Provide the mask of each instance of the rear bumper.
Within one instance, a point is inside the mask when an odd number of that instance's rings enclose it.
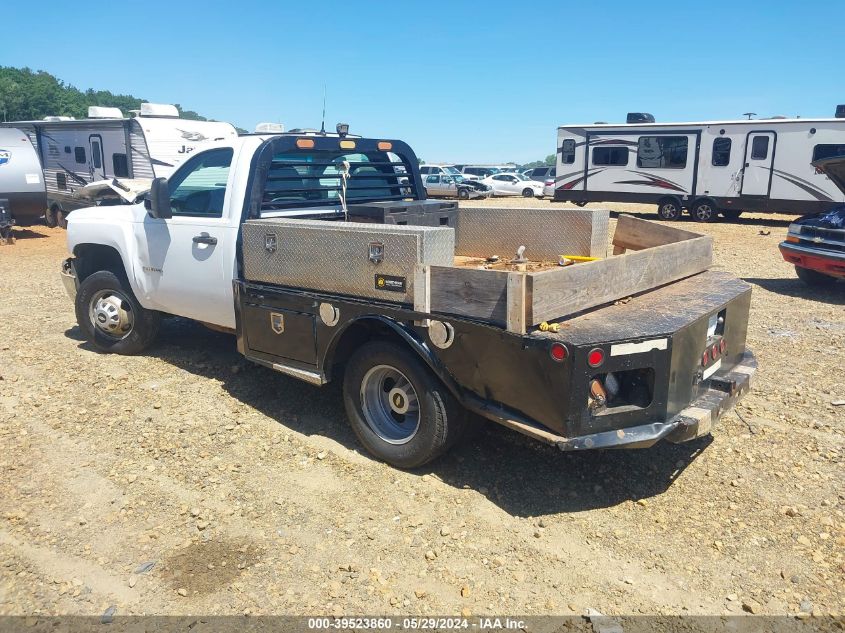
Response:
[[[712,375],[710,388],[674,417],[668,420],[638,426],[563,439],[555,444],[562,450],[571,451],[606,448],[648,448],[662,439],[675,443],[685,442],[709,434],[713,426],[722,415],[733,407],[750,390],[751,380],[757,368],[757,362],[752,352],[746,350],[740,363],[725,372]]]
[[[797,266],[833,276],[845,277],[845,252],[840,253],[807,247],[787,242],[783,242],[778,246],[784,260]]]

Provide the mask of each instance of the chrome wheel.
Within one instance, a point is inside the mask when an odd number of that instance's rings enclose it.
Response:
[[[396,445],[408,443],[417,433],[420,423],[420,412],[418,396],[413,386],[404,374],[393,367],[386,365],[377,365],[368,371],[361,382],[360,395],[363,415],[368,426],[380,438],[386,442]]]
[[[125,296],[115,290],[101,290],[93,295],[89,305],[89,316],[94,327],[104,334],[120,341],[131,333],[134,321],[131,305]]]

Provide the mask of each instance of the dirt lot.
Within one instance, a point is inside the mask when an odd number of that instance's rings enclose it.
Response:
[[[762,366],[754,389],[735,414],[726,416],[709,440],[636,452],[562,454],[497,427],[420,472],[402,472],[374,461],[361,452],[345,420],[337,387],[319,389],[250,364],[237,355],[233,338],[178,319],[166,320],[160,339],[148,355],[131,358],[96,354],[83,340],[56,272],[65,247],[61,229],[18,230],[18,243],[0,251],[0,614],[99,614],[114,605],[118,614],[329,613],[580,613],[589,607],[609,614],[842,613],[845,609],[845,406],[833,404],[845,400],[845,284],[824,292],[803,287],[776,251],[789,219],[783,216],[753,216],[734,224],[680,224],[715,236],[717,265],[754,284],[749,340]]]

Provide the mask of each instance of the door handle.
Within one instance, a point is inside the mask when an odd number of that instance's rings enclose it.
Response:
[[[198,244],[217,245],[217,238],[204,234],[195,236],[192,238],[194,243]]]

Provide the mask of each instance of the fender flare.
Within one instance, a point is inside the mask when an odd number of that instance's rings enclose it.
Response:
[[[460,401],[464,401],[464,392],[441,362],[424,341],[420,340],[409,328],[393,319],[380,314],[365,314],[356,317],[344,323],[342,328],[336,332],[328,346],[322,362],[323,371],[334,364],[335,354],[339,344],[345,334],[349,329],[357,324],[371,325],[376,324],[387,327],[420,357],[432,371]]]

